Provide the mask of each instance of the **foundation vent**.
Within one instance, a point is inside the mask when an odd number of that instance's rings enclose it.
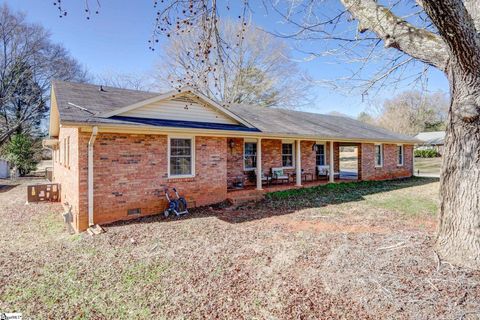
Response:
[[[136,215],[141,214],[141,210],[140,208],[137,208],[133,209],[128,209],[127,214],[128,215]]]

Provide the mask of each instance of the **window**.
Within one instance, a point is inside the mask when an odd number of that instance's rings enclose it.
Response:
[[[62,164],[62,156],[63,156],[62,154],[63,144],[61,139],[59,142],[58,156],[58,160],[59,164]]]
[[[68,139],[64,138],[63,145],[64,150],[63,151],[63,164],[66,168],[67,164],[67,140]]]
[[[293,143],[282,143],[282,166],[285,167],[293,167],[293,152],[294,148]]]
[[[257,143],[255,142],[245,142],[244,147],[244,164],[245,170],[251,170],[255,168],[256,168],[256,163]]]
[[[66,167],[68,167],[69,169],[70,165],[70,137],[67,137],[66,150]]]
[[[169,138],[169,176],[194,176],[194,165],[193,138]]]
[[[316,165],[325,165],[325,145],[323,144],[316,144]]]
[[[403,145],[399,145],[398,147],[397,145],[398,155],[398,163],[396,163],[400,166],[402,166],[404,163],[404,149]]]
[[[376,144],[375,147],[375,165],[376,167],[380,167],[383,166],[383,145],[379,144]]]

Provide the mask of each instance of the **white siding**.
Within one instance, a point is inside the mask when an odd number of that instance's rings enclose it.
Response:
[[[218,110],[185,97],[153,103],[119,114],[119,116],[137,117],[153,119],[178,120],[204,122],[230,124],[238,124],[238,122]]]

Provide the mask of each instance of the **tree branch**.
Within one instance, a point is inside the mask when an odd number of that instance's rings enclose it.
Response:
[[[445,42],[450,52],[455,58],[456,61],[463,70],[474,74],[478,73],[480,65],[480,36],[476,29],[474,20],[464,5],[462,0],[445,0],[441,1],[431,0],[423,0],[423,5],[426,12],[436,26]],[[478,2],[471,0],[476,3],[469,7],[475,6],[478,8]]]
[[[477,33],[480,33],[480,6],[478,2],[479,1],[471,0],[464,0],[464,5],[474,23]]]
[[[341,1],[354,18],[359,21],[359,28],[360,32],[371,31],[384,41],[385,48],[395,48],[425,63],[443,70],[447,69],[446,68],[448,57],[447,47],[440,36],[426,30],[417,28],[411,24],[395,15],[387,8],[378,4],[375,0],[341,0]]]

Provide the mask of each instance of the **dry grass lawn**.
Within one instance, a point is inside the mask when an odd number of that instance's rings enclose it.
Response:
[[[58,204],[25,204],[25,188],[26,180],[16,187],[0,186],[0,311],[23,312],[24,316],[39,319],[192,319],[205,318],[238,319],[476,319],[480,317],[480,273],[456,268],[446,263],[438,264],[432,245],[436,221],[438,180],[415,178],[402,181],[335,185],[271,194],[264,202],[236,209],[208,208],[193,210],[190,218],[166,219],[159,216],[106,226],[106,233],[93,237],[83,234],[72,235],[65,231]]]
[[[417,173],[421,175],[440,175],[440,171],[442,159],[441,157],[433,158],[420,158],[416,157],[415,160],[415,173]]]

